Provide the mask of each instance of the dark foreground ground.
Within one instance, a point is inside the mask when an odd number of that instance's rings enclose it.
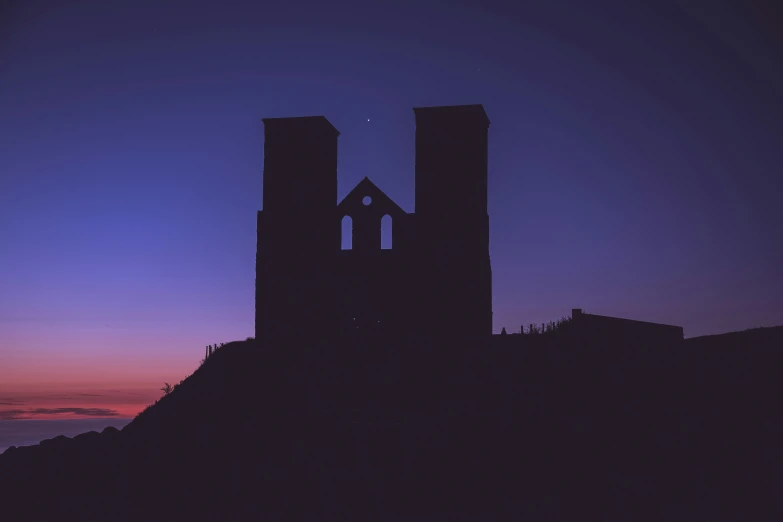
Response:
[[[477,343],[464,340],[431,339],[404,343],[393,340],[331,344],[317,341],[260,346],[252,342],[231,343],[218,351],[191,376],[125,428],[45,441],[38,446],[10,449],[0,456],[0,520],[174,521],[291,520],[437,521],[484,520],[574,521],[783,521],[783,412],[782,407],[783,327],[696,339],[650,351],[632,346],[595,346],[563,335],[523,346],[507,342]]]

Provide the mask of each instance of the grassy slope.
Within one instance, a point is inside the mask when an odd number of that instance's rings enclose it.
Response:
[[[340,520],[354,516],[394,520],[417,513],[479,520],[489,512],[556,520],[670,520],[681,517],[739,520],[759,519],[776,508],[776,492],[783,483],[783,425],[777,404],[783,328],[688,340],[680,347],[668,347],[666,360],[622,362],[608,350],[574,345],[566,339],[528,350],[481,346],[460,341],[334,346],[315,341],[304,346],[264,348],[249,342],[228,344],[174,390],[124,428],[18,449],[0,456],[0,486],[31,519],[71,512],[83,520],[92,511],[99,520],[111,512],[113,520],[168,520],[255,519],[259,514],[280,513],[305,521],[325,512]],[[47,502],[23,503],[25,495],[47,498]]]

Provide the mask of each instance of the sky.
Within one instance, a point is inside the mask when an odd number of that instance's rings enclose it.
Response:
[[[255,216],[262,203],[263,117],[323,115],[339,130],[339,198],[367,176],[407,211],[414,211],[414,107],[482,103],[490,119],[489,203],[495,331],[558,319],[572,309],[684,326],[686,337],[783,324],[783,243],[778,225],[783,222],[779,187],[783,152],[783,19],[774,1],[585,1],[580,0],[331,2],[289,0],[278,2],[136,0],[132,2],[0,1],[0,419],[127,419],[155,400],[164,381],[177,382],[196,369],[206,345],[253,336]]]

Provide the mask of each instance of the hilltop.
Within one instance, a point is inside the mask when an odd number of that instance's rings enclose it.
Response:
[[[32,447],[13,448],[0,455],[0,489],[7,520],[258,520],[263,518],[297,520],[513,520],[758,520],[783,518],[777,495],[783,484],[783,418],[776,403],[781,391],[778,377],[783,359],[783,327],[685,340],[680,346],[661,347],[662,356],[644,360],[613,357],[624,347],[590,347],[566,336],[546,338],[524,350],[498,342],[457,339],[347,341],[337,345],[317,340],[261,345],[253,341],[228,343],[167,395],[143,412],[121,431],[109,428],[70,439],[61,436]]]

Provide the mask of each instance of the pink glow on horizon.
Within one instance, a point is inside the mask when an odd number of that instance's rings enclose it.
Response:
[[[66,325],[61,324],[54,327],[43,325],[5,324],[3,344],[0,350],[0,419],[53,419],[132,418],[162,395],[163,382],[178,383],[195,371],[204,355],[204,345],[233,340],[238,337],[227,332],[232,328],[200,327],[185,335],[183,325],[171,325],[167,328],[134,328],[129,326],[115,328]]]
[[[105,418],[133,418],[148,405],[153,403],[162,393],[150,388],[95,388],[80,386],[43,388],[36,390],[10,390],[5,385],[0,390],[0,420],[41,419],[39,420]]]

